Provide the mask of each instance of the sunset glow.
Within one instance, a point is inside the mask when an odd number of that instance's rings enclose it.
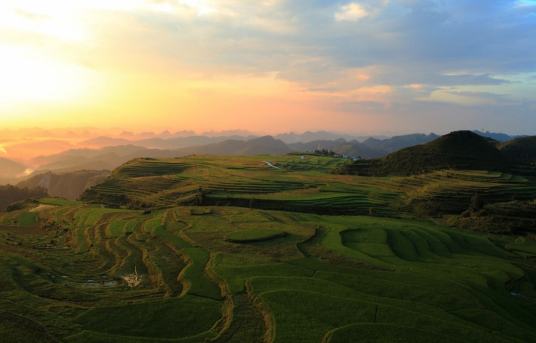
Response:
[[[427,131],[475,127],[497,130],[502,128],[501,117],[512,116],[525,123],[508,129],[521,133],[535,128],[534,113],[536,106],[533,95],[536,91],[535,46],[528,43],[535,32],[536,5],[529,1],[507,1],[479,7],[467,4],[449,5],[433,1],[336,1],[307,6],[287,1],[183,0],[121,0],[115,1],[10,0],[0,3],[0,122],[3,127],[25,127],[29,124],[45,127],[120,127],[130,129],[215,130],[238,129],[267,132],[316,130],[321,129],[355,132],[407,132],[418,123]],[[475,22],[486,20],[502,33],[488,36]],[[511,22],[509,29],[500,24],[507,16]]]

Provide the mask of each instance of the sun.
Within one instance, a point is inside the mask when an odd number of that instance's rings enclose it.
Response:
[[[0,106],[3,118],[8,115],[5,110],[20,105],[26,106],[34,103],[51,102],[60,103],[78,98],[87,90],[88,82],[91,71],[86,68],[69,61],[67,56],[62,56],[63,47],[52,54],[51,46],[60,47],[77,44],[84,44],[89,38],[89,31],[85,25],[80,11],[73,7],[65,6],[67,2],[54,0],[48,1],[22,0],[0,2]]]
[[[91,76],[91,72],[77,65],[52,58],[35,49],[4,45],[0,45],[0,90],[0,105],[4,108],[20,104],[27,105],[31,103],[56,102],[54,103],[69,101],[82,96],[86,90]]]

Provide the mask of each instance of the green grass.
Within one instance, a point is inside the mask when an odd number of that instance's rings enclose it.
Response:
[[[521,300],[535,295],[530,268],[518,263],[531,254],[531,242],[506,238],[489,240],[487,236],[463,232],[424,221],[350,216],[326,216],[218,207],[208,216],[192,215],[189,207],[149,213],[76,206],[64,211],[64,220],[70,220],[79,239],[71,241],[66,231],[64,245],[72,244],[74,250],[52,250],[20,260],[15,252],[3,255],[3,279],[11,286],[0,289],[4,299],[12,299],[11,310],[31,317],[54,334],[73,342],[172,340],[199,341],[222,333],[228,337],[258,337],[259,327],[277,342],[316,341],[324,340],[333,342],[358,339],[388,341],[395,335],[400,341],[425,340],[434,335],[453,341],[534,341],[536,334],[532,324],[535,319],[533,302]],[[83,286],[90,280],[115,280],[136,268],[144,281],[139,288],[130,289],[120,282],[111,286]],[[33,240],[40,236],[20,236],[23,247]],[[231,236],[256,244],[238,244],[228,241]],[[516,295],[512,295],[509,285],[516,283]],[[227,317],[228,310],[236,311],[236,317]],[[55,216],[56,209],[41,215]],[[392,328],[392,334],[382,333],[385,328]],[[2,243],[7,247],[9,242],[4,236]],[[20,305],[16,305],[22,296],[26,300]],[[21,306],[32,306],[30,312]],[[241,299],[239,304],[228,299]]]
[[[262,341],[289,342],[536,342],[536,246],[532,236],[496,235],[444,226],[442,218],[416,218],[411,214],[424,213],[439,203],[438,213],[456,214],[459,209],[466,209],[475,190],[491,205],[513,196],[526,199],[534,195],[534,185],[530,179],[498,172],[476,171],[443,171],[408,177],[369,177],[334,175],[329,172],[343,160],[309,156],[303,161],[299,156],[217,157],[199,156],[164,160],[141,159],[130,162],[89,193],[86,199],[115,207],[42,198],[43,210],[33,211],[34,203],[21,210],[0,214],[0,319],[0,337],[14,337],[20,341],[113,342],[254,342]],[[130,288],[121,278],[136,271],[143,282],[138,286]],[[265,159],[281,167],[278,171],[265,165]],[[512,213],[515,202],[499,207]]]
[[[284,237],[288,234],[285,232],[280,230],[268,229],[252,229],[249,230],[234,232],[228,235],[227,239],[231,242],[238,243],[250,243],[266,241]]]
[[[155,302],[150,302],[124,306],[96,308],[88,311],[77,318],[76,322],[86,330],[115,335],[162,338],[182,338],[199,335],[210,330],[220,317],[220,306],[219,302],[203,298],[189,296],[181,299],[173,299]]]
[[[532,179],[496,171],[476,170],[439,170],[417,175],[405,176],[370,177],[332,174],[333,168],[345,163],[344,160],[325,157],[308,156],[305,160],[292,156],[220,157],[195,156],[184,158],[156,160],[139,159],[131,162],[116,171],[110,179],[88,191],[84,196],[84,200],[114,207],[125,207],[138,209],[171,207],[179,205],[198,205],[235,206],[262,209],[327,214],[364,215],[387,217],[402,217],[410,215],[429,216],[458,215],[470,208],[473,197],[478,194],[484,204],[494,210],[492,205],[513,201],[531,201],[536,191],[536,185]],[[528,206],[529,212],[523,214],[527,219],[536,216],[535,206]],[[266,159],[282,168],[277,170],[266,166]],[[517,225],[534,226],[525,219]],[[519,230],[506,225],[504,231]],[[516,208],[504,208],[510,213],[514,213]]]
[[[27,212],[23,212],[18,216],[17,220],[17,224],[24,227],[27,226],[32,226],[37,224],[39,220],[38,215],[35,213]]]
[[[80,202],[61,198],[43,198],[39,200],[40,203],[45,205],[60,206],[78,205],[81,204]]]

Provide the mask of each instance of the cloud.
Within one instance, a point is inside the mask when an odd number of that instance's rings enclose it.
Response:
[[[494,124],[507,114],[522,119],[523,124],[512,121],[510,125],[523,129],[536,128],[532,95],[536,89],[536,43],[536,6],[534,1],[500,0],[445,1],[429,0],[328,0],[306,1],[278,0],[93,0],[68,1],[50,0],[47,4],[61,4],[92,9],[76,12],[90,17],[81,30],[96,38],[89,44],[69,39],[70,46],[60,48],[81,63],[97,70],[103,69],[125,74],[132,73],[166,74],[178,82],[195,74],[198,79],[221,82],[221,75],[238,75],[245,78],[272,75],[297,89],[319,97],[335,110],[342,108],[373,113],[379,116],[390,116],[395,126],[399,117],[438,126],[465,120],[468,113]],[[25,0],[32,3],[14,24],[37,22],[33,33],[39,34],[39,25],[46,21],[52,28],[75,17],[59,15],[67,10],[60,6],[52,6],[60,11],[51,17],[63,19],[55,21],[33,15],[41,15],[42,0]],[[28,39],[9,32],[12,41],[19,43]],[[50,34],[76,31],[50,29]],[[7,32],[0,22],[0,38]],[[418,116],[435,119],[433,121],[417,120]]]
[[[335,14],[335,21],[358,21],[363,18],[367,17],[369,14],[367,10],[361,5],[357,3],[352,2],[341,6],[339,10]]]

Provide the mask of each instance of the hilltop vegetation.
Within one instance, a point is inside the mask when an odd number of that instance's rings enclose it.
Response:
[[[500,145],[500,150],[509,158],[514,161],[521,163],[525,162],[532,163],[536,162],[536,136],[529,137],[524,137],[505,142]]]
[[[536,142],[532,137],[517,139],[502,144],[489,138],[483,137],[471,131],[456,131],[441,137],[429,143],[415,146],[398,151],[380,159],[359,161],[341,168],[340,172],[349,174],[382,176],[391,175],[412,175],[447,169],[470,170],[486,170],[518,173],[532,175],[536,173],[534,162],[534,153],[536,149]]]

